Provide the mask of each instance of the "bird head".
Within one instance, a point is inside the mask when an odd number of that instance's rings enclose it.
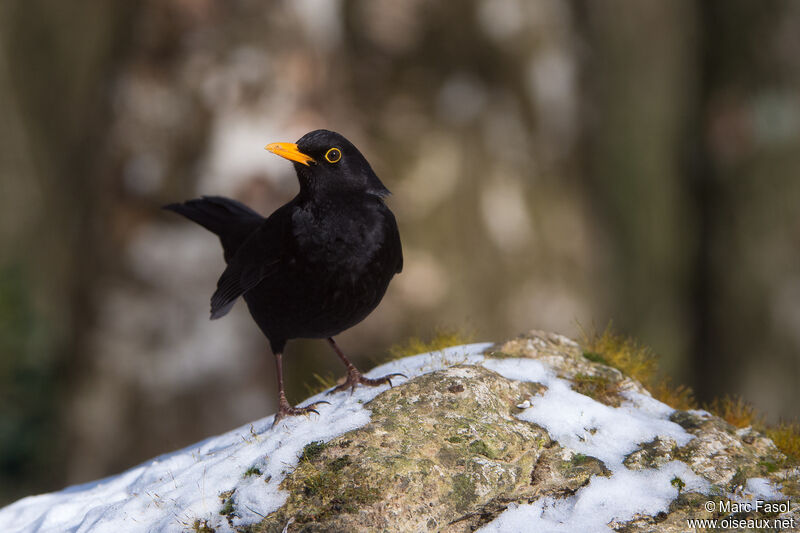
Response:
[[[264,149],[294,162],[295,169],[299,179],[302,193],[316,195],[321,193],[338,191],[345,192],[358,192],[380,197],[384,197],[390,194],[359,150],[342,135],[328,130],[316,130],[306,134],[295,143],[278,142],[267,145]]]

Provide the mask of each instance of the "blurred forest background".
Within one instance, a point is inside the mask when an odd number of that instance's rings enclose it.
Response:
[[[790,0],[748,1],[304,0],[70,0],[4,0],[0,5],[0,321],[0,502],[117,472],[138,462],[267,415],[275,408],[273,358],[242,304],[223,320],[208,321],[208,301],[224,263],[215,236],[159,208],[163,204],[204,194],[232,195],[266,214],[295,195],[297,185],[291,164],[262,150],[267,142],[295,140],[313,128],[341,131],[360,148],[394,195],[387,201],[398,217],[407,263],[374,315],[339,338],[341,347],[367,367],[409,336],[431,337],[437,327],[467,329],[479,340],[500,340],[535,327],[578,336],[578,324],[601,329],[612,319],[616,329],[654,347],[673,380],[693,386],[702,400],[725,393],[739,394],[775,419],[800,414],[800,3]],[[324,341],[291,342],[286,363],[290,401],[303,400],[312,373],[343,373]]]

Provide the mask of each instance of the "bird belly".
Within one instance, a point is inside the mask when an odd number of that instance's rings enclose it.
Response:
[[[281,283],[277,285],[267,278],[244,296],[252,315],[259,326],[270,339],[323,338],[334,336],[362,321],[381,301],[392,275],[383,273],[377,265],[370,265],[360,273],[339,269],[331,270],[329,264],[327,268],[298,268],[288,269],[287,276],[282,276]]]

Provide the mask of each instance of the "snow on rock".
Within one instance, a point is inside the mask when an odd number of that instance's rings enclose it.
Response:
[[[519,414],[520,419],[535,423],[547,429],[552,438],[577,452],[598,458],[614,471],[624,469],[622,462],[626,455],[636,450],[640,443],[648,442],[657,437],[670,437],[683,446],[693,437],[677,424],[667,420],[673,409],[639,393],[631,394],[631,401],[617,408],[606,405],[573,390],[567,380],[556,377],[554,371],[538,361],[527,359],[496,359],[484,362],[483,366],[497,372],[506,378],[541,383],[548,388],[532,405]]]
[[[273,427],[273,416],[268,417],[180,450],[161,456],[118,475],[52,493],[24,498],[0,510],[0,530],[5,533],[132,532],[183,532],[197,520],[204,521],[218,532],[233,531],[220,512],[222,505],[220,495],[234,490],[238,515],[233,522],[234,526],[255,522],[282,506],[288,495],[278,488],[286,474],[296,465],[304,447],[311,442],[326,441],[369,423],[371,414],[363,405],[388,388],[387,384],[380,387],[358,387],[353,394],[342,392],[328,396],[323,393],[308,399],[304,404],[323,399],[332,403],[318,406],[320,417],[289,417]],[[483,359],[478,354],[491,344],[473,344],[406,358],[377,367],[365,375],[372,377],[398,372],[413,377],[442,368],[450,363]],[[245,475],[252,468],[256,468],[261,474]]]
[[[709,483],[692,472],[686,464],[673,460],[655,470],[629,470],[623,463],[626,456],[637,450],[640,444],[658,439],[671,439],[681,446],[686,444],[694,437],[668,418],[673,409],[640,393],[627,393],[628,402],[619,407],[611,407],[572,390],[569,381],[556,377],[554,371],[539,361],[526,359],[495,359],[486,361],[482,365],[510,379],[542,383],[547,390],[519,414],[519,418],[543,426],[556,441],[578,453],[600,459],[611,472],[611,477],[594,477],[588,485],[569,498],[542,498],[531,504],[513,505],[494,521],[482,528],[480,532],[525,531],[613,531],[606,525],[612,522],[624,522],[639,514],[655,515],[668,510],[668,506],[679,494],[672,480],[679,477],[685,485],[684,490],[708,491]]]
[[[247,531],[475,531],[655,531],[684,531],[687,518],[708,518],[702,504],[709,500],[796,499],[799,472],[781,464],[781,455],[771,441],[751,428],[737,430],[705,411],[677,411],[651,397],[641,385],[615,369],[586,359],[576,343],[555,334],[535,332],[500,345],[472,344],[405,358],[371,370],[371,377],[400,371],[410,377],[391,389],[385,386],[310,398],[308,403],[325,397],[332,404],[319,406],[320,416],[290,418],[272,428],[272,416],[165,456],[104,480],[22,500],[0,510],[0,532],[185,531],[202,524],[222,533],[250,526]],[[597,394],[578,386],[580,381],[610,385]],[[800,519],[796,502],[785,517]]]

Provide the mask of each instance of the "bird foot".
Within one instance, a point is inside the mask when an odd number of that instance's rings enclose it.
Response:
[[[352,392],[358,383],[359,384],[370,386],[379,386],[384,384],[388,384],[392,387],[391,377],[402,377],[408,379],[407,376],[401,373],[393,373],[377,378],[368,378],[363,376],[359,370],[353,368],[352,370],[349,370],[346,381],[330,390],[327,394],[333,394],[337,392],[345,390],[349,388]]]
[[[278,412],[275,415],[273,426],[277,424],[282,419],[288,416],[307,415],[311,413],[320,414],[314,407],[321,404],[331,404],[327,401],[316,401],[304,407],[292,407],[285,398],[281,398],[279,402]]]

